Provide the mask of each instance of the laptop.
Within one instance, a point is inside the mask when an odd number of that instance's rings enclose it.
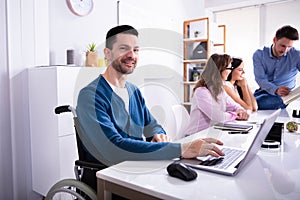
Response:
[[[248,150],[232,147],[228,147],[222,146],[220,147],[225,154],[225,156],[217,158],[210,156],[205,157],[201,159],[200,158],[192,159],[182,159],[176,162],[183,163],[193,168],[204,170],[216,173],[225,175],[232,176],[236,175],[257,153],[260,149],[265,139],[274,123],[276,119],[279,115],[282,109],[278,109],[272,113],[272,114],[265,118],[251,144]]]

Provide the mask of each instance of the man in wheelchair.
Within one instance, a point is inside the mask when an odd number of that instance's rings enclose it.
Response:
[[[196,139],[194,141],[182,144],[170,141],[168,136],[162,127],[151,114],[145,104],[145,101],[139,89],[133,84],[127,81],[127,75],[133,73],[139,58],[138,31],[129,25],[120,25],[109,30],[106,36],[106,45],[104,50],[104,54],[108,65],[106,71],[80,91],[76,108],[78,117],[81,127],[81,134],[78,135],[86,149],[86,154],[90,161],[99,162],[106,166],[110,166],[126,160],[169,160],[180,157],[191,158],[199,156],[210,155],[217,157],[225,155],[215,144],[222,145],[221,141],[212,138]]]

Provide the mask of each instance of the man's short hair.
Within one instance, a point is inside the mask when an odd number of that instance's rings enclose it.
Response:
[[[114,27],[110,29],[107,33],[106,38],[106,48],[112,49],[112,47],[116,40],[116,35],[120,33],[127,34],[129,34],[134,35],[138,37],[138,31],[136,29],[129,25],[121,25]]]
[[[275,35],[277,39],[278,40],[284,37],[290,40],[298,40],[299,38],[298,32],[297,29],[294,28],[288,25],[282,27],[276,31],[276,35]]]

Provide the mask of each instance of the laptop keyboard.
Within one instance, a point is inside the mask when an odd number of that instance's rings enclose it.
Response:
[[[199,163],[201,165],[209,166],[213,166],[215,168],[221,169],[225,169],[229,166],[240,156],[245,152],[242,150],[236,149],[224,148],[223,147],[222,152],[224,152],[225,156],[218,158],[216,158],[211,156],[206,160]]]

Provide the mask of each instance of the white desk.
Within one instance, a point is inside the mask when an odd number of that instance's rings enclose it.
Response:
[[[247,199],[290,199],[300,199],[300,132],[296,133],[283,132],[283,146],[278,150],[261,150],[256,157],[235,176],[231,177],[197,170],[198,176],[196,180],[190,182],[186,182],[169,176],[166,170],[167,165],[173,161],[127,161],[97,172],[98,184],[98,199],[104,199],[109,192],[113,192],[127,197],[131,199],[240,199],[238,200]],[[247,148],[251,139],[255,134],[255,129],[247,135],[230,135],[226,133],[221,134],[215,131],[203,131],[191,137],[215,136],[221,139],[228,145],[237,146]],[[285,109],[278,119],[286,122],[290,120],[289,116],[285,116]],[[269,111],[265,111],[253,114],[258,118],[267,115]]]

